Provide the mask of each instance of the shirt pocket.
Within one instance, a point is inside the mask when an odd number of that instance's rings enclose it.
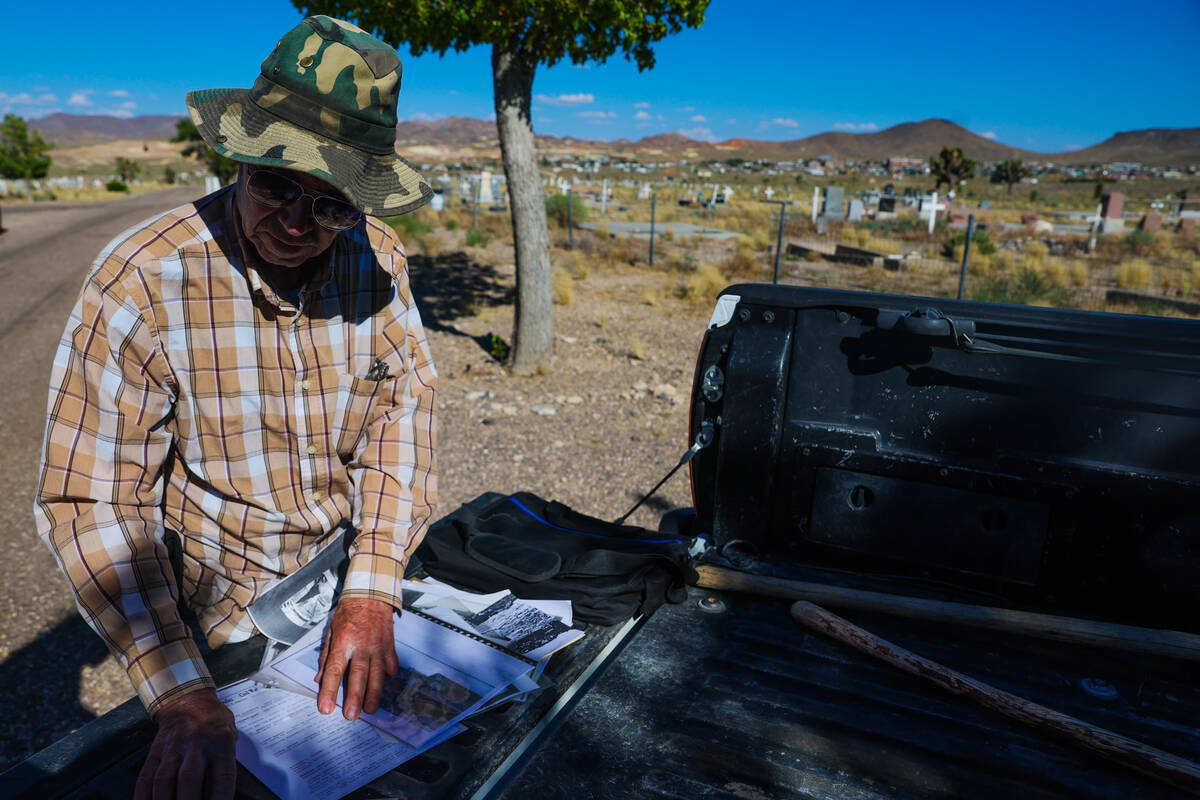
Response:
[[[337,407],[334,427],[332,431],[336,451],[343,462],[354,460],[359,445],[363,442],[365,433],[371,421],[376,417],[380,403],[389,400],[396,390],[399,379],[393,378],[378,380],[343,375],[339,377]]]

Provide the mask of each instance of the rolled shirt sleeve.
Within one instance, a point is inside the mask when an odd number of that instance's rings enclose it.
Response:
[[[435,397],[437,376],[420,316],[412,297],[403,253],[396,243],[392,256],[397,291],[388,323],[381,327],[376,350],[380,361],[389,366],[390,375],[375,386],[375,402],[349,466],[356,493],[353,522],[358,533],[353,545],[342,596],[378,599],[401,608],[401,583],[409,558],[422,539],[437,502]]]
[[[163,465],[172,444],[165,423],[173,410],[168,367],[159,348],[145,296],[121,284],[121,270],[105,270],[103,265],[90,277],[71,315],[55,356],[35,509],[37,529],[69,580],[80,612],[126,670],[138,695],[151,713],[174,696],[214,685],[177,607],[178,592],[163,539]]]

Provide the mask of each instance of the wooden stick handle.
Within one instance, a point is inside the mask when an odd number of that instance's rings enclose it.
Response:
[[[1123,625],[1052,615],[959,603],[937,601],[807,582],[793,581],[750,574],[701,564],[697,569],[700,577],[697,586],[710,589],[744,592],[790,600],[806,600],[840,608],[890,614],[910,618],[1012,632],[1040,638],[1200,662],[1200,636],[1183,632]]]
[[[1079,743],[1115,761],[1194,795],[1200,796],[1200,765],[1137,741],[1095,726],[983,683],[895,645],[809,602],[801,600],[792,604],[791,613],[796,621],[882,660],[906,672],[926,679],[957,695],[966,697],[1016,720]]]

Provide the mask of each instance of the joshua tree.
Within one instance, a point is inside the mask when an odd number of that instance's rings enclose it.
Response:
[[[967,179],[973,175],[976,162],[972,159],[965,157],[961,148],[944,146],[938,156],[929,157],[930,172],[937,178],[935,189],[940,188],[942,183],[948,184],[949,190],[954,191]]]
[[[1031,174],[1030,169],[1018,159],[1009,159],[998,163],[994,166],[990,178],[991,182],[998,184],[1002,183],[1007,185],[1007,193],[1011,195],[1013,186]]]

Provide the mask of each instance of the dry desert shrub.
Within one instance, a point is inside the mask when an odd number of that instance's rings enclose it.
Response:
[[[1017,254],[1010,250],[1000,250],[992,256],[992,262],[994,271],[1007,274],[1015,272],[1018,263],[1020,259]]]
[[[1084,287],[1088,285],[1090,278],[1090,273],[1089,266],[1086,261],[1080,260],[1072,260],[1069,265],[1069,269],[1072,285],[1076,287]]]
[[[726,275],[742,277],[753,277],[763,270],[762,260],[747,237],[741,236],[737,240],[733,251],[723,264],[723,271]]]
[[[1141,258],[1137,258],[1122,262],[1118,268],[1116,281],[1119,287],[1130,289],[1141,289],[1150,284],[1153,276],[1153,269],[1149,262]]]
[[[980,254],[972,256],[968,263],[968,274],[980,277],[985,277],[991,274],[993,270],[993,264],[991,256]]]
[[[565,268],[558,266],[553,269],[552,276],[553,302],[559,305],[570,305],[574,298],[574,281],[571,275]]]
[[[1044,262],[1048,255],[1049,249],[1045,243],[1037,240],[1034,240],[1026,243],[1022,251],[1023,260],[1026,267],[1036,269]]]
[[[707,304],[712,302],[728,282],[716,266],[708,263],[701,263],[693,273],[681,282],[677,291],[679,297],[690,302]]]
[[[1047,257],[1043,263],[1041,268],[1041,272],[1045,278],[1049,281],[1050,285],[1056,288],[1065,288],[1070,282],[1070,275],[1067,265],[1060,259],[1056,257]]]

